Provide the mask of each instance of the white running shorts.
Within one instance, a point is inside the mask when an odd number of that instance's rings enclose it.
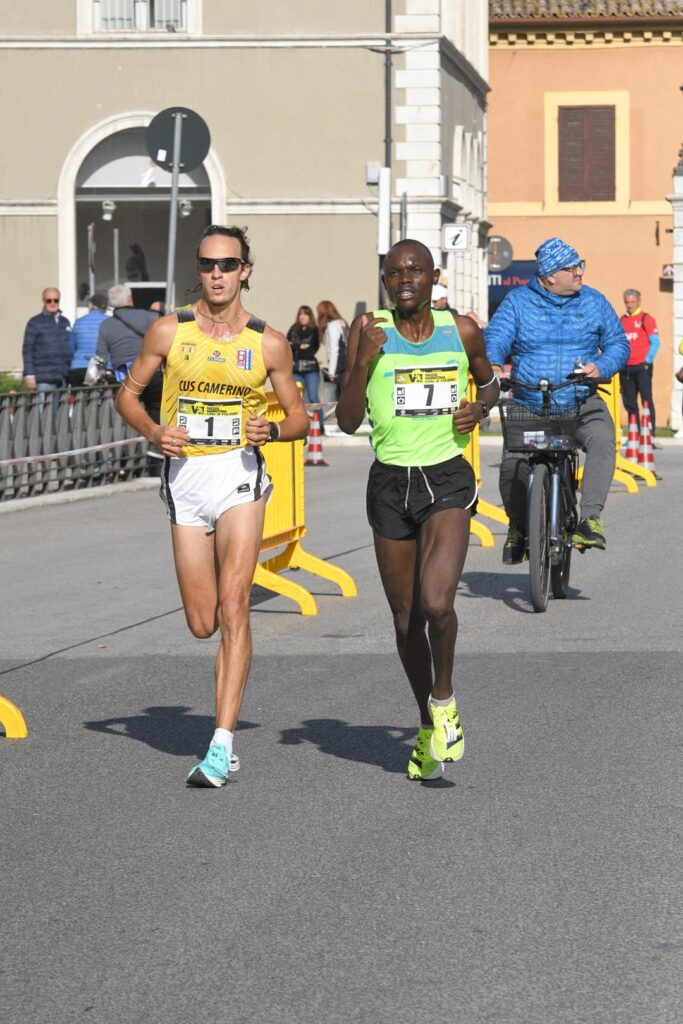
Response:
[[[166,506],[171,522],[178,525],[204,527],[207,534],[214,532],[216,522],[222,513],[234,506],[257,501],[264,495],[270,500],[273,488],[265,467],[264,457],[258,448],[247,446],[219,454],[184,458],[166,458],[162,475],[160,495]]]

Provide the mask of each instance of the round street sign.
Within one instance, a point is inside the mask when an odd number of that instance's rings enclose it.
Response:
[[[175,124],[174,114],[182,114],[182,129],[180,153],[180,171],[190,172],[201,164],[209,151],[211,139],[208,127],[204,120],[195,112],[187,108],[177,106],[165,109],[155,116],[145,130],[145,143],[151,159],[159,166],[170,172],[172,168]]]
[[[490,236],[488,240],[488,262],[489,270],[496,271],[502,271],[508,268],[513,258],[513,251],[511,243],[505,238],[501,236]]]

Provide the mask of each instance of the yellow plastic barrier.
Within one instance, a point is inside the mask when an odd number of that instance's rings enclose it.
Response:
[[[28,730],[24,719],[18,707],[5,697],[0,696],[0,724],[4,727],[5,733],[5,737],[9,739],[24,738],[28,737]]]
[[[482,546],[487,547],[495,546],[495,540],[490,528],[480,521],[478,517],[483,516],[505,525],[509,525],[509,519],[504,510],[479,497],[477,508],[477,517],[473,517],[471,521],[470,532],[480,538]],[[478,488],[481,486],[480,431],[478,425],[471,434],[466,448],[463,454],[474,470]],[[468,376],[467,399],[472,402],[476,400],[476,386],[472,378]]]
[[[638,483],[633,479],[634,475],[643,479],[648,487],[657,486],[657,480],[653,472],[623,457],[620,452],[621,436],[621,416],[620,385],[618,375],[615,375],[608,385],[601,386],[602,396],[612,416],[615,430],[615,439],[617,448],[616,463],[613,479],[617,482],[623,484],[629,493],[638,493]],[[580,467],[577,473],[577,478],[580,484],[583,477],[583,467]]]
[[[263,450],[268,472],[273,482],[274,492],[266,510],[263,538],[260,551],[267,552],[285,545],[285,550],[257,565],[253,580],[255,584],[291,599],[298,604],[303,615],[317,615],[317,605],[310,591],[300,584],[278,574],[286,568],[302,569],[329,580],[338,585],[344,597],[357,597],[357,589],[353,578],[342,569],[305,551],[300,543],[306,534],[304,507],[304,441],[266,445]],[[283,419],[283,412],[274,394],[270,393],[266,417],[275,422]]]
[[[620,478],[625,474],[630,474],[643,479],[648,487],[657,487],[656,475],[651,471],[623,457],[620,452],[621,436],[621,406],[620,383],[618,375],[615,375],[609,385],[605,389],[610,393],[604,397],[613,419],[615,427],[615,436],[617,448],[615,479],[619,479],[624,484],[624,480]]]

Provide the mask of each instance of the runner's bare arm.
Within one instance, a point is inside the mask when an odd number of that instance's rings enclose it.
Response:
[[[305,438],[309,432],[309,419],[292,375],[292,367],[293,363],[290,345],[284,335],[266,326],[263,338],[262,348],[265,366],[276,396],[285,414],[285,418],[278,422],[279,431],[278,440],[289,441]],[[270,440],[270,422],[263,417],[250,416],[246,423],[244,432],[250,444],[259,447]]]
[[[384,319],[362,314],[353,321],[349,333],[347,344],[347,366],[343,379],[342,392],[336,408],[337,423],[345,433],[352,434],[358,429],[365,415],[367,382],[370,363],[377,356],[387,339],[386,333],[379,325]]]
[[[177,328],[177,314],[170,314],[155,321],[145,334],[140,351],[120,389],[116,401],[116,409],[124,420],[135,430],[150,442],[156,445],[167,455],[177,455],[179,445],[185,443],[189,436],[187,431],[176,426],[161,426],[152,420],[141,403],[139,398],[170,351]]]
[[[499,400],[499,384],[487,356],[484,338],[481,329],[469,316],[456,316],[455,321],[464,347],[468,357],[470,372],[477,387],[477,399],[472,404],[464,396],[453,418],[457,431],[462,434],[471,432],[484,417],[480,402],[482,401],[491,407]]]

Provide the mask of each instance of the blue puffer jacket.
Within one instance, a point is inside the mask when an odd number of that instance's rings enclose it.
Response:
[[[71,333],[71,342],[70,346],[72,354],[71,369],[78,369],[87,368],[90,360],[96,353],[98,337],[100,326],[108,317],[102,310],[94,309],[75,321]]]
[[[502,366],[510,359],[514,378],[536,384],[542,377],[559,384],[572,372],[578,359],[585,363],[594,362],[602,377],[612,377],[627,361],[630,349],[618,316],[606,298],[596,290],[584,285],[579,292],[569,296],[558,296],[546,290],[534,276],[528,285],[515,289],[506,296],[485,330],[487,352],[490,363]],[[568,388],[557,393],[554,399],[559,405],[566,405],[586,397],[587,388]],[[541,397],[539,393],[525,391],[515,390],[515,399],[530,407],[541,407]]]

